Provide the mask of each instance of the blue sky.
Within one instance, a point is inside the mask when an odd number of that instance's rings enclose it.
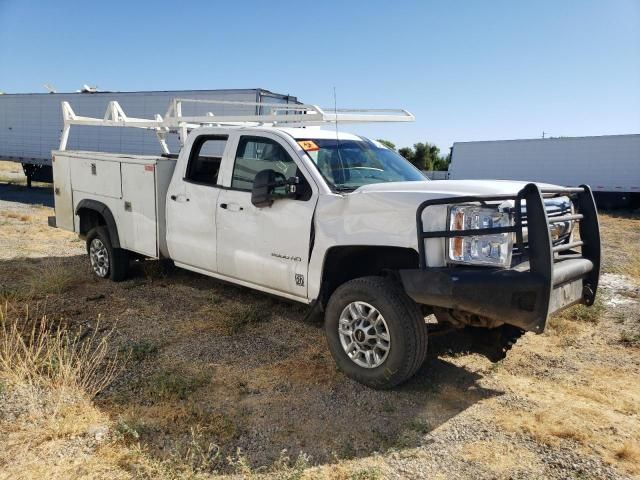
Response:
[[[455,141],[539,137],[544,131],[553,136],[565,136],[640,133],[640,0],[562,1],[314,1],[207,1],[101,2],[0,0],[0,92],[42,92],[44,83],[52,84],[60,91],[74,91],[85,83],[112,90],[249,88],[258,87],[295,95],[305,101],[331,107],[335,85],[339,107],[404,107],[417,116],[415,124],[349,127],[353,131],[374,137],[386,137],[401,146],[429,140],[445,150]]]

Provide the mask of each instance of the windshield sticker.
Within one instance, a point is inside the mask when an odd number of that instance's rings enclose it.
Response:
[[[307,151],[307,152],[320,150],[320,148],[314,141],[310,140],[302,140],[297,142],[303,150]]]

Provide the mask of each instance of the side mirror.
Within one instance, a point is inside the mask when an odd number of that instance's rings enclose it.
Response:
[[[252,193],[251,200],[252,204],[259,208],[271,206],[273,202],[272,194],[276,177],[276,171],[269,169],[258,172],[255,177],[252,188]]]
[[[288,179],[281,173],[270,169],[259,171],[255,176],[252,188],[252,196],[251,198],[252,204],[259,208],[271,206],[275,198],[292,197],[296,197],[296,185],[300,183],[298,177],[292,177]],[[278,194],[274,194],[274,189],[278,187],[286,187],[286,191],[284,195]]]

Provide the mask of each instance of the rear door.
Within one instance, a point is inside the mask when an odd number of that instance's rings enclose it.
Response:
[[[225,179],[225,189],[221,191],[218,201],[217,221],[218,255],[218,270],[223,275],[302,298],[307,298],[307,272],[313,216],[318,196],[317,187],[311,182],[295,152],[275,134],[263,133],[259,135],[240,135],[231,168]],[[256,208],[251,202],[251,188],[256,173],[265,169],[273,169],[287,177],[298,176],[300,180],[297,197],[276,199],[271,207]]]
[[[218,200],[221,190],[218,182],[221,161],[227,144],[228,135],[209,135],[203,134],[195,138],[190,146],[184,146],[190,153],[186,164],[178,165],[168,190],[166,202],[167,232],[167,246],[170,256],[175,262],[211,272],[217,272],[217,233],[216,220]]]

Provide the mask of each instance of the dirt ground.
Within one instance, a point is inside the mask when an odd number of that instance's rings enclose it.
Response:
[[[0,383],[0,478],[71,477],[102,478],[206,478],[217,475],[238,477],[366,479],[383,478],[483,479],[532,478],[618,479],[640,478],[640,215],[627,212],[600,215],[604,246],[604,274],[596,308],[575,307],[552,319],[543,335],[525,334],[502,362],[494,364],[479,354],[466,353],[458,338],[452,335],[430,338],[430,356],[414,379],[392,391],[373,391],[348,379],[337,371],[325,344],[321,325],[305,321],[305,308],[178,269],[167,269],[152,260],[135,265],[131,279],[118,284],[96,279],[90,273],[84,245],[71,234],[46,227],[52,208],[40,205],[51,190],[35,189],[33,204],[10,201],[24,193],[24,186],[0,184],[0,300],[11,317],[46,315],[67,330],[92,329],[110,333],[110,350],[126,363],[115,381],[94,399],[50,414],[22,408],[19,388]]]

